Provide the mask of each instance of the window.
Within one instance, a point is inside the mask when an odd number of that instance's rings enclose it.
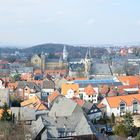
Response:
[[[122,102],[120,104],[120,112],[121,114],[125,112],[125,104],[126,103]]]
[[[133,102],[133,113],[137,113],[138,107],[138,103],[135,99]]]

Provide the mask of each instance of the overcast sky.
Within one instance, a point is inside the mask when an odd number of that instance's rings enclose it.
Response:
[[[56,43],[79,44],[102,44],[106,43],[109,44],[115,43],[136,42],[140,42],[140,0],[0,0],[0,43],[14,44],[21,45],[30,45],[46,43]]]

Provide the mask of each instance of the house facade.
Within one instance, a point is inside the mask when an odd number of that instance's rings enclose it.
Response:
[[[102,100],[100,104],[106,105],[106,110],[107,116],[111,116],[113,112],[115,116],[121,116],[125,114],[127,112],[133,113],[135,114],[139,114],[140,112],[140,94],[133,94],[131,95],[120,96],[110,97],[106,97]]]
[[[79,97],[79,84],[71,83],[66,83],[62,84],[62,95],[63,95],[68,98]]]
[[[99,102],[98,101],[98,94],[94,89],[92,86],[93,85],[89,85],[84,89],[83,96],[83,100],[95,103]]]
[[[20,81],[19,80],[16,92],[19,97],[24,100],[30,99],[31,97],[36,95],[36,94],[40,92],[40,88],[41,87],[37,86],[38,85],[32,82]]]

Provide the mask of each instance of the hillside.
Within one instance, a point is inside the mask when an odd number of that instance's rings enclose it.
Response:
[[[50,53],[48,54],[53,53],[51,54],[58,53],[62,53],[64,45],[65,44],[59,44],[47,43],[49,44],[44,44],[36,45],[34,46],[21,49],[19,48],[8,48],[0,47],[0,54],[2,53],[6,53],[11,54],[16,52],[14,51],[20,51],[18,52],[24,53],[28,56],[32,56],[34,54],[39,54],[43,52],[46,53]],[[87,47],[77,46],[76,47],[71,45],[66,45],[67,50],[69,54],[69,58],[81,58],[85,57],[85,55],[87,51]],[[106,49],[104,48],[97,47],[95,48],[96,47],[91,47],[90,49],[92,57],[96,57],[100,58],[102,55],[107,53]]]
[[[63,50],[64,44],[56,44],[51,43],[47,44],[44,44],[38,45],[23,49],[20,51],[31,54],[37,53],[38,54],[43,52],[47,53],[51,53],[62,52]],[[73,58],[77,57],[81,58],[84,57],[87,51],[87,47],[77,46],[76,47],[71,45],[66,45],[68,53],[69,53],[69,57],[73,57]],[[101,55],[107,52],[106,49],[100,48],[92,48],[94,47],[90,48],[91,52],[91,55],[94,57],[98,52],[98,57],[103,56]]]

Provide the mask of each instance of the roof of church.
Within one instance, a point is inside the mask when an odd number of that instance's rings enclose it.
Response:
[[[91,69],[93,75],[112,75],[111,71],[108,64],[100,63],[94,63],[92,67],[92,71]]]
[[[85,66],[84,63],[71,63],[73,64],[69,64],[69,69],[72,71],[84,71],[85,70]]]
[[[59,62],[59,58],[57,59],[46,59],[46,62]]]

